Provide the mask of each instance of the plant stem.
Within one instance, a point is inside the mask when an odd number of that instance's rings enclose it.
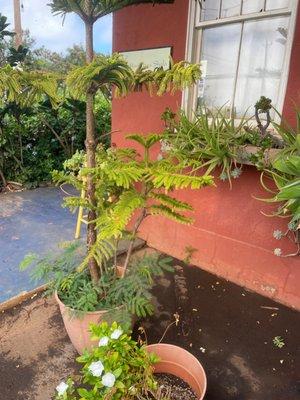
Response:
[[[85,141],[87,160],[87,168],[95,168],[96,164],[95,158],[96,148],[95,121],[93,108],[94,106],[94,95],[90,90],[86,96],[86,141]],[[96,207],[95,190],[95,185],[91,174],[87,174],[87,191],[86,195],[91,207],[88,213],[87,238],[87,247],[88,251],[96,244],[97,238],[97,234],[95,221],[97,216],[95,211]],[[86,39],[86,60],[87,64],[91,63],[94,57],[93,46],[93,22],[89,21],[85,21]],[[94,256],[89,259],[88,265],[91,277],[94,282],[99,281],[99,269]],[[90,0],[88,5],[92,6]]]
[[[0,168],[0,177],[3,183],[3,184],[4,189],[7,185],[7,183],[3,172]]]
[[[71,157],[72,156],[72,152],[68,147],[67,145],[55,130],[47,121],[45,118],[41,117],[41,118],[43,122],[54,135],[56,139],[57,139],[61,146],[67,157]]]
[[[132,238],[129,244],[129,245],[125,261],[124,266],[124,275],[125,275],[132,253],[135,239],[137,232],[141,224],[146,217],[147,215],[146,208],[143,208],[140,215],[137,219],[135,223],[134,228],[132,234]]]

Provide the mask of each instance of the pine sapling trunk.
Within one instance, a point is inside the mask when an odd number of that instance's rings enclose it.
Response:
[[[93,112],[94,104],[94,95],[92,91],[89,91],[86,96],[86,141],[85,141],[87,161],[87,168],[94,168],[96,165],[96,135],[94,111]],[[87,179],[87,198],[92,208],[88,213],[87,238],[87,247],[88,251],[96,244],[97,234],[95,222],[96,218],[96,211],[95,186],[91,174],[88,174]],[[85,22],[86,34],[86,62],[91,63],[94,57],[93,46],[93,22]],[[91,277],[94,282],[99,281],[99,269],[94,256],[89,259],[88,265]]]

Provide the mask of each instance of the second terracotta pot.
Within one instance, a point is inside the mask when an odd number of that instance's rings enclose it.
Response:
[[[73,345],[79,354],[82,354],[85,349],[90,349],[96,346],[97,342],[91,340],[90,335],[89,327],[91,323],[96,324],[102,323],[103,316],[108,312],[104,310],[93,312],[87,312],[81,317],[77,317],[75,311],[68,307],[61,301],[55,292],[55,297],[60,309],[64,324],[69,337]]]
[[[165,373],[174,375],[186,382],[194,391],[198,398],[198,400],[202,400],[204,397],[206,392],[207,382],[205,371],[200,363],[191,353],[180,347],[173,345],[160,343],[162,344],[155,344],[147,346],[148,352],[156,354],[161,360],[155,365],[155,373]]]

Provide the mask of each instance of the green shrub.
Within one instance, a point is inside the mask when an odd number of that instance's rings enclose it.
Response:
[[[157,384],[153,376],[154,364],[158,361],[158,357],[154,354],[149,354],[144,346],[140,347],[129,335],[123,333],[121,327],[114,323],[110,326],[106,322],[99,325],[91,326],[92,339],[99,341],[99,346],[77,358],[78,362],[84,364],[81,371],[82,377],[82,384],[76,390],[74,380],[68,379],[67,383],[61,382],[56,389],[56,400],[74,400],[78,399],[93,400],[108,399],[112,400],[131,399],[146,399],[151,392],[155,392],[157,388]]]
[[[85,132],[85,102],[67,99],[57,109],[53,109],[48,101],[28,109],[23,109],[16,115],[10,107],[0,109],[0,169],[7,181],[14,181],[22,183],[27,187],[36,187],[42,182],[51,180],[51,171],[55,169],[61,169],[64,161],[72,156],[76,151],[84,148]],[[95,110],[98,138],[108,146],[110,137],[106,135],[102,140],[101,134],[110,132],[111,120],[111,104],[102,97],[98,97]],[[0,181],[0,186],[4,183]]]

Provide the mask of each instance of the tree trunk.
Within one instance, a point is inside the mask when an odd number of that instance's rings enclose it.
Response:
[[[87,160],[87,168],[94,168],[96,165],[95,157],[96,149],[96,134],[94,112],[93,110],[94,106],[94,93],[88,92],[86,96],[86,141],[85,141]],[[89,251],[95,244],[97,239],[97,234],[95,220],[97,216],[95,210],[89,210],[88,214],[87,237],[87,247]],[[93,47],[93,22],[85,22],[86,36],[86,62],[88,63],[92,62],[94,56]],[[91,175],[87,175],[87,190],[86,195],[89,202],[93,208],[96,208],[95,187]],[[99,279],[99,269],[96,261],[94,257],[90,257],[88,265],[92,280],[96,283]]]

